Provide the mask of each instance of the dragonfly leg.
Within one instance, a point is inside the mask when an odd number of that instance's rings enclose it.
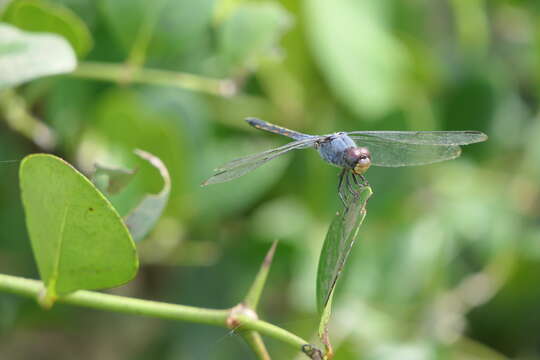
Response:
[[[353,197],[357,197],[358,195],[358,194],[354,189],[354,184],[352,184],[350,178],[354,178],[352,172],[348,172],[347,174],[346,181],[346,186],[349,192],[349,194],[353,196]]]
[[[362,188],[363,186],[364,185],[360,183],[358,179],[357,174],[353,173],[352,176],[355,183],[359,188]]]
[[[362,180],[363,187],[364,186],[370,187],[368,186],[370,186],[367,180],[364,175],[359,175],[361,180]]]
[[[345,176],[346,172],[346,169],[342,169],[342,170],[339,175],[338,188],[338,194],[346,210],[347,207],[344,194],[343,193],[343,180]]]
[[[354,184],[351,184],[351,192],[355,197],[356,199],[360,194],[360,190],[363,186],[359,183],[357,177],[355,176],[357,175],[352,172],[351,171],[350,175],[354,183]],[[355,189],[354,185],[358,186],[358,190]]]

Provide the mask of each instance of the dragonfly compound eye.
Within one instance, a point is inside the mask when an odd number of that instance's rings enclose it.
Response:
[[[364,147],[353,147],[346,150],[345,161],[350,165],[353,170],[353,172],[359,175],[365,173],[371,164],[371,155],[368,149]]]

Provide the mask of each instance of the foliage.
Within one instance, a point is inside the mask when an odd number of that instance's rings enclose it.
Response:
[[[35,34],[27,33],[6,24],[0,24],[0,52],[2,56],[0,63],[2,70],[0,77],[0,90],[41,76],[61,73],[72,71],[75,67],[75,59],[73,51],[64,39],[56,35],[50,34]]]
[[[540,274],[539,227],[540,161],[539,73],[540,53],[540,8],[537,1],[334,1],[202,1],[176,0],[54,1],[13,0],[2,8],[0,30],[13,29],[27,41],[56,39],[76,50],[40,52],[39,67],[24,66],[30,73],[24,81],[9,81],[10,89],[0,92],[0,160],[13,160],[50,149],[89,176],[96,162],[110,168],[140,168],[127,187],[110,201],[121,216],[127,215],[148,194],[158,194],[165,185],[157,169],[133,157],[135,147],[157,155],[170,172],[171,188],[169,202],[152,233],[136,245],[141,263],[138,277],[115,293],[212,308],[230,308],[245,294],[271,241],[280,240],[265,291],[259,302],[259,316],[306,338],[316,337],[319,316],[316,309],[315,284],[318,255],[330,223],[340,204],[336,194],[337,171],[323,163],[314,152],[300,151],[230,183],[200,189],[199,185],[214,167],[233,158],[281,144],[285,140],[247,129],[242,118],[253,115],[307,133],[373,129],[422,130],[482,130],[490,136],[490,141],[465,148],[461,158],[441,164],[405,169],[370,169],[367,175],[374,192],[359,236],[333,298],[333,316],[329,323],[336,359],[493,359],[516,358],[539,359],[537,303],[540,299],[534,281]],[[103,358],[105,353],[116,359],[237,359],[251,356],[226,330],[57,306],[45,314],[30,301],[0,292],[0,358],[31,357],[39,348],[55,359],[71,358],[75,350],[81,359]],[[17,163],[0,163],[0,273],[38,278],[20,200]],[[269,342],[269,352],[277,359],[293,358],[299,352],[279,342]],[[0,65],[13,52],[0,35]],[[78,68],[65,76],[39,77],[72,71],[77,54]],[[0,66],[0,80],[13,75]],[[36,59],[26,46],[24,59]],[[33,15],[13,16],[30,8]],[[42,140],[52,133],[54,141]]]
[[[50,306],[57,296],[83,289],[98,289],[118,286],[132,279],[136,274],[138,263],[134,244],[126,227],[112,206],[87,179],[62,160],[51,155],[37,154],[24,158],[20,168],[20,179],[22,200],[25,208],[26,221],[40,275],[46,287],[44,302]]]

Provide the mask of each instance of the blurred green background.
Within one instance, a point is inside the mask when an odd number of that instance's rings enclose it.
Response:
[[[315,151],[298,151],[230,183],[199,188],[214,167],[233,158],[286,143],[285,139],[249,128],[242,118],[254,116],[312,134],[359,130],[480,130],[491,136],[488,142],[465,147],[461,158],[455,161],[414,168],[371,168],[367,176],[375,192],[369,203],[368,214],[337,291],[330,329],[338,359],[540,359],[540,2],[536,0],[312,0],[297,1],[183,0],[120,0],[0,1],[1,20],[29,31],[56,32],[69,39],[81,64],[74,74],[39,79],[0,94],[0,160],[20,159],[28,153],[48,151],[59,155],[90,175],[95,162],[111,165],[134,164],[133,148],[140,148],[159,156],[170,169],[173,187],[169,204],[156,229],[139,246],[142,267],[135,281],[111,292],[130,296],[214,308],[228,308],[242,299],[273,239],[281,240],[259,310],[262,318],[315,341],[318,318],[315,308],[315,278],[318,254],[329,223],[340,204],[336,195],[337,169],[324,164]],[[218,328],[128,316],[59,305],[48,311],[41,310],[34,301],[0,293],[0,359],[255,359],[240,337]],[[38,278],[26,231],[18,190],[17,164],[1,163],[0,174],[0,273]],[[141,193],[160,190],[159,176],[149,167],[143,167],[128,195],[114,200],[121,213],[126,213]],[[177,82],[188,87],[131,81],[130,75],[141,67],[197,75]],[[286,345],[268,339],[269,352],[277,359],[303,358]]]

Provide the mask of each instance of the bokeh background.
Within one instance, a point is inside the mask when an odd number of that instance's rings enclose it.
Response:
[[[368,214],[338,289],[330,328],[338,359],[540,359],[540,3],[536,0],[294,0],[270,1],[212,0],[114,0],[0,1],[1,20],[27,30],[56,32],[69,39],[81,63],[73,74],[39,79],[0,94],[0,160],[15,160],[34,152],[53,152],[90,175],[95,162],[112,165],[134,165],[133,148],[140,148],[161,157],[171,172],[173,186],[170,201],[154,232],[138,246],[142,265],[136,280],[112,292],[130,296],[214,308],[231,307],[243,298],[272,240],[281,240],[261,303],[260,317],[310,339],[316,339],[315,278],[318,256],[329,223],[340,205],[336,195],[337,169],[327,165],[311,150],[296,151],[234,182],[204,188],[198,187],[214,167],[233,158],[286,143],[285,139],[249,128],[242,119],[253,115],[293,129],[315,134],[346,130],[480,130],[490,135],[488,142],[465,147],[461,159],[417,168],[371,168],[367,175],[375,193],[369,202]],[[0,359],[255,359],[240,337],[219,328],[135,317],[59,305],[43,312],[34,301],[0,293]],[[16,162],[0,164],[0,273],[37,278],[19,196]],[[141,193],[159,191],[161,183],[153,169],[143,167],[127,195],[114,200],[120,212],[126,213]],[[303,358],[287,345],[268,339],[269,352],[277,359]],[[164,77],[148,73],[147,69],[168,70]],[[138,82],[132,79],[135,72],[148,75]]]

